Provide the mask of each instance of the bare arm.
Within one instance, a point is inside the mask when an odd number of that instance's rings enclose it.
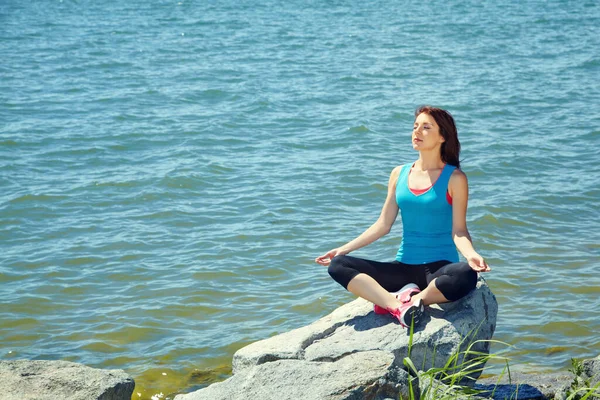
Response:
[[[337,255],[342,255],[366,246],[370,244],[389,233],[396,219],[399,209],[395,199],[396,183],[402,166],[398,166],[392,171],[388,182],[388,190],[386,199],[379,217],[376,222],[355,239],[338,248],[331,250],[327,253],[315,259],[316,262],[322,265],[328,265],[331,259]]]
[[[452,234],[454,242],[457,248],[465,258],[469,264],[475,271],[482,272],[490,271],[489,267],[483,258],[475,250],[472,243],[472,240],[467,228],[466,218],[468,199],[468,183],[466,175],[461,171],[457,169],[453,173],[450,179],[449,186],[449,192],[452,198]]]
[[[345,250],[346,254],[350,252],[366,246],[381,238],[389,233],[396,219],[399,209],[395,197],[396,184],[401,166],[396,168],[391,172],[388,184],[388,191],[386,199],[379,217],[375,223],[355,239],[342,246],[341,249]]]

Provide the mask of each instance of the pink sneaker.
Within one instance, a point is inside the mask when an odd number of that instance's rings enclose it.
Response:
[[[403,327],[408,328],[413,320],[415,325],[416,325],[420,319],[421,316],[424,311],[424,306],[422,301],[423,300],[419,299],[414,302],[412,300],[408,302],[401,304],[403,305],[396,309],[388,309],[388,312],[397,319]]]
[[[395,295],[397,299],[404,303],[408,302],[410,300],[411,296],[420,292],[419,288],[415,283],[409,283],[403,287],[398,291],[390,293]],[[383,315],[390,313],[386,309],[375,304],[374,309],[375,314]]]
[[[401,293],[396,297],[403,303],[411,302],[410,301],[413,295],[420,293],[421,291],[417,285],[415,284],[409,284],[404,287],[405,290],[401,291]]]

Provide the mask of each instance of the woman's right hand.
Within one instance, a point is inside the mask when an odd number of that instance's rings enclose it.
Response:
[[[337,248],[331,250],[325,254],[320,256],[315,259],[315,262],[323,266],[329,266],[329,265],[331,261],[335,256],[344,255],[348,253],[348,251],[346,251],[341,248]]]

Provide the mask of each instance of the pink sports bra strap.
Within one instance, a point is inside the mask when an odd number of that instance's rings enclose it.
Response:
[[[410,191],[416,195],[419,195],[424,193],[428,191],[431,187],[423,189],[417,189],[409,188]],[[446,197],[448,204],[452,205],[452,198],[447,190],[446,195]]]

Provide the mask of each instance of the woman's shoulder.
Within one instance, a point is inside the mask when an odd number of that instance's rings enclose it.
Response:
[[[465,173],[459,168],[455,167],[453,167],[453,170],[451,174],[451,179],[466,179],[467,177]]]
[[[413,162],[406,162],[408,163],[404,163],[397,166],[393,169],[392,173],[396,173],[399,174],[402,170],[404,167],[409,168],[415,163]]]
[[[452,187],[466,187],[468,184],[467,176],[466,175],[461,169],[457,168],[455,168],[450,176],[449,182],[449,186]]]
[[[406,164],[403,164],[398,166],[394,167],[390,174],[389,180],[388,184],[394,187],[394,189],[401,173],[402,169]]]
[[[390,175],[391,178],[397,178],[400,174],[402,170],[407,164],[402,164],[393,168]]]

